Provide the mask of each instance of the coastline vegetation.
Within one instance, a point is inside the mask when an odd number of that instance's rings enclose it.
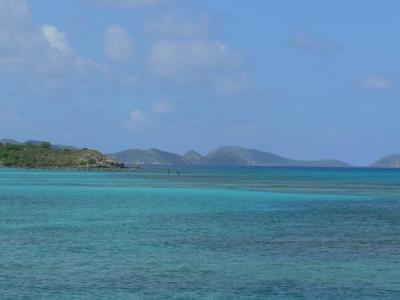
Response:
[[[122,168],[123,164],[119,163],[116,159],[107,156],[95,150],[91,150],[86,148],[82,149],[66,149],[54,148],[49,142],[43,142],[39,144],[30,144],[32,143],[22,144],[0,143],[0,166],[11,167],[45,168]]]

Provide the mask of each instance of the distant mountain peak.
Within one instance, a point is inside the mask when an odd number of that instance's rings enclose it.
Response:
[[[195,165],[205,165],[208,163],[206,158],[199,153],[193,150],[190,150],[182,156],[182,158],[185,162],[186,164]]]
[[[289,159],[267,152],[262,151],[258,150],[234,146],[222,146],[210,152],[206,157],[212,164],[219,165],[229,165],[270,166],[284,166],[288,165]]]
[[[187,152],[183,155],[186,156],[192,155],[195,156],[203,157],[201,154],[194,150],[191,150]]]
[[[193,150],[189,151],[182,156],[174,153],[164,151],[154,148],[144,150],[138,149],[131,149],[112,154],[113,157],[126,164],[148,164],[171,165],[205,165],[228,166],[268,166],[291,167],[350,167],[347,163],[336,160],[302,161],[298,160],[293,160],[267,152],[259,150],[235,146],[221,146],[212,151],[205,156]]]
[[[388,155],[379,160],[371,165],[371,167],[378,168],[400,168],[400,154],[391,154],[393,155]]]
[[[174,165],[181,165],[185,164],[185,163],[180,155],[173,153],[164,151],[154,148],[144,149],[130,149],[111,154],[111,156],[116,158],[121,161],[123,161],[127,164],[151,164]]]

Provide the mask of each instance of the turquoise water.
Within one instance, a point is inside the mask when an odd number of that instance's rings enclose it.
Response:
[[[346,169],[186,168],[181,170],[181,175],[168,175],[165,169],[152,169],[130,172],[82,172],[0,169],[0,299],[400,299],[400,171],[392,170]]]

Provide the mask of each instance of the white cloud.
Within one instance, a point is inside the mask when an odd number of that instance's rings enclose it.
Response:
[[[366,88],[378,90],[386,90],[394,86],[394,82],[390,79],[386,77],[382,76],[373,76],[366,79],[362,82],[362,86],[363,86]]]
[[[129,113],[129,117],[128,120],[127,120],[122,123],[122,127],[127,130],[130,131],[139,131],[148,128],[153,124],[153,120],[150,115],[146,113],[139,109],[134,109]]]
[[[159,114],[163,114],[168,113],[172,111],[173,111],[173,107],[171,103],[168,102],[163,100],[164,101],[159,101],[153,104],[153,108],[152,106],[154,112]]]
[[[21,23],[26,23],[26,21],[30,16],[29,8],[26,4],[25,0],[0,0],[0,12],[1,16],[0,21],[0,26],[4,28],[4,25],[20,26],[21,26]]]
[[[248,70],[246,61],[241,53],[215,38],[212,29],[213,25],[207,17],[203,16],[193,22],[171,13],[146,24],[150,47],[143,60],[144,66],[139,65],[139,70],[128,70],[121,81],[126,85],[151,84],[163,83],[177,86],[188,85],[224,93],[235,93],[248,88]],[[74,80],[81,82],[82,76],[86,79],[95,78],[92,72],[105,73],[108,69],[89,58],[81,57],[69,42],[67,34],[52,24],[34,24],[25,0],[0,0],[0,72],[8,72],[21,73],[30,86],[47,87],[61,87],[63,82]],[[106,56],[113,62],[120,63],[129,62],[134,56],[134,40],[126,30],[117,25],[113,25],[105,29],[103,48]],[[116,1],[115,4],[136,5],[146,2],[128,1]],[[157,1],[152,4],[160,3],[165,1]],[[114,1],[103,1],[104,4]]]
[[[248,66],[245,57],[241,52],[230,47],[216,38],[211,21],[207,16],[202,16],[196,20],[192,21],[186,19],[177,14],[169,14],[164,15],[157,19],[149,21],[145,24],[145,30],[153,40],[148,54],[147,65],[147,69],[150,75],[162,80],[168,81],[173,84],[196,86],[202,88],[210,88],[219,93],[230,94],[239,92],[247,89],[249,85],[248,74]]]
[[[224,77],[222,77],[217,81],[216,88],[217,91],[223,94],[234,94],[242,91],[248,89],[250,84],[249,75],[247,72],[243,71],[244,72],[231,74]]]
[[[64,55],[68,55],[72,53],[72,51],[68,43],[66,35],[55,27],[50,25],[43,25],[41,29],[41,31],[45,39],[48,43],[51,48],[55,49],[60,53]]]
[[[140,123],[147,122],[149,120],[149,116],[142,111],[135,109],[137,110],[132,110],[129,115],[130,121],[131,121],[135,123]]]
[[[30,13],[25,1],[21,0],[0,0],[0,66],[2,70],[17,71],[24,62],[24,57],[30,52],[34,41],[33,39],[34,33],[30,25]]]
[[[307,33],[303,32],[298,32],[293,35],[290,40],[290,46],[297,49],[302,49],[314,53],[321,55],[332,55],[336,53],[340,48],[338,45],[330,41],[321,38],[315,37]]]
[[[104,51],[109,59],[115,62],[125,62],[130,60],[133,56],[133,49],[134,43],[133,38],[129,35],[130,34],[118,25],[112,25],[105,30],[104,37]]]
[[[49,87],[59,86],[63,79],[69,76],[78,78],[90,71],[98,71],[103,68],[91,59],[83,58],[76,54],[70,46],[66,35],[53,25],[40,25],[38,26],[34,24],[25,0],[0,0],[0,72],[5,72],[20,73],[26,82],[26,86]]]
[[[152,74],[161,78],[168,79],[178,80],[182,82],[197,83],[211,85],[215,88],[221,90],[232,90],[229,86],[237,85],[237,87],[244,87],[241,80],[247,78],[245,68],[245,63],[243,57],[238,51],[232,50],[220,42],[207,39],[194,39],[181,41],[171,40],[161,40],[154,42],[150,51],[149,60],[149,67]],[[228,88],[221,88],[221,84]],[[232,82],[238,80],[240,82]]]

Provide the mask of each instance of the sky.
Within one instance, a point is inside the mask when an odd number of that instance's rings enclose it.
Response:
[[[400,153],[400,21],[398,17],[400,2],[395,0],[318,1],[314,0],[93,0],[0,0],[0,138],[48,140],[53,143],[95,148],[107,153],[130,148],[158,148],[183,154],[192,148],[204,154],[219,146],[228,145],[255,148],[295,159],[337,158],[358,165],[369,164],[387,154]]]

